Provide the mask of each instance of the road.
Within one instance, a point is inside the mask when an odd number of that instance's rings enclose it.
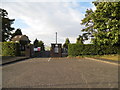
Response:
[[[28,59],[24,61],[19,62],[3,66],[2,69],[3,81],[2,79],[3,86],[1,87],[6,88],[118,88],[118,66],[107,63],[91,60],[80,58],[82,59],[70,58],[31,58],[33,59]]]

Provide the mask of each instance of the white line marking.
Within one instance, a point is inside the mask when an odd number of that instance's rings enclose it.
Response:
[[[48,60],[48,63],[51,59],[50,57]]]
[[[96,61],[106,63],[114,65],[116,65],[120,66],[120,64],[116,63],[113,63],[108,61],[104,61],[92,58],[88,58],[86,57],[85,59],[93,60]]]

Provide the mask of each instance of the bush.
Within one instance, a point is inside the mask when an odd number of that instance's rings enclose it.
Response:
[[[118,47],[115,46],[103,45],[100,46],[92,44],[82,44],[84,45],[78,44],[69,44],[68,47],[68,55],[73,56],[86,55],[98,55],[111,54],[117,54],[118,52]]]
[[[4,42],[0,43],[2,44],[2,56],[19,56],[20,54],[20,47],[19,43],[9,42]]]

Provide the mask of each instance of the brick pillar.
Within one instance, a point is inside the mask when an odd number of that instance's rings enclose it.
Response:
[[[62,44],[51,44],[51,57],[62,57]]]

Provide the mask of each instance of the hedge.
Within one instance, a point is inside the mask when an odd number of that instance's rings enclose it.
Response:
[[[117,54],[118,52],[118,47],[114,46],[102,45],[100,46],[92,44],[82,44],[84,45],[78,44],[69,44],[68,47],[68,55],[71,56],[87,55],[98,55],[111,54]]]
[[[1,42],[0,44],[0,48],[2,51],[0,51],[1,52],[3,53],[0,53],[2,56],[19,56],[20,54],[20,47],[19,43],[9,42]],[[1,49],[1,48],[2,48],[3,49]]]

